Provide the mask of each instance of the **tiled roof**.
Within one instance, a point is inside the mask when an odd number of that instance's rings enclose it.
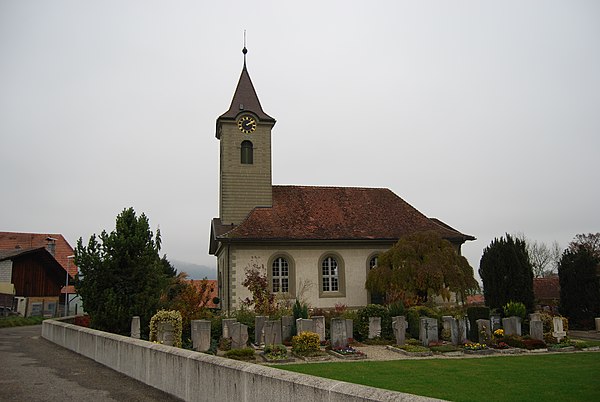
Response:
[[[33,233],[0,232],[0,250],[10,250],[32,248],[47,247],[49,237],[55,239],[55,252],[54,256],[58,263],[73,276],[77,274],[77,269],[73,260],[66,257],[71,256],[75,253],[73,249],[61,234]]]
[[[213,222],[214,234],[219,239],[254,240],[395,240],[405,235],[425,231],[435,231],[444,238],[460,242],[467,240],[474,240],[474,237],[463,234],[440,221],[428,218],[388,189],[378,188],[326,187],[299,186],[273,186],[273,207],[256,207],[241,224],[222,234],[223,227],[218,225],[219,221]]]
[[[209,279],[205,280],[208,282],[210,288],[212,285],[212,291],[210,295],[210,299],[208,303],[207,302],[207,307],[211,308],[215,308],[219,306],[214,304],[212,300],[216,297],[218,297],[218,287],[217,280],[207,280]],[[192,285],[196,287],[196,289],[201,290],[201,285],[204,280],[195,280],[191,279],[187,281]]]
[[[558,276],[549,276],[551,277],[535,278],[533,280],[533,288],[535,299],[539,301],[558,300],[560,299],[560,285]]]
[[[274,119],[263,111],[259,100],[247,70],[245,62],[229,109],[225,113],[220,116],[218,120],[223,119],[235,119],[238,114],[244,110],[253,112],[261,120],[274,122]],[[216,138],[219,138],[219,134],[217,130]]]

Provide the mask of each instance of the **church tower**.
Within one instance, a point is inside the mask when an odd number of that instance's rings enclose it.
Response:
[[[250,211],[256,207],[272,207],[271,131],[276,121],[264,112],[252,83],[246,67],[246,47],[243,48],[244,64],[229,110],[216,119],[216,137],[220,142],[220,164],[219,217],[223,225],[237,225],[241,223]]]

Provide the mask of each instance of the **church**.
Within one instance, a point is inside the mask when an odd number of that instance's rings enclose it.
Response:
[[[417,232],[434,231],[451,242],[459,254],[463,243],[476,237],[461,233],[436,218],[428,218],[387,188],[332,187],[272,185],[271,136],[276,120],[263,110],[246,67],[246,47],[243,48],[244,62],[241,74],[229,109],[216,119],[216,137],[220,143],[219,217],[212,220],[210,235],[209,253],[217,258],[218,290],[222,310],[229,312],[240,307],[240,301],[252,295],[242,284],[247,268],[258,266],[266,276],[272,291],[280,297],[290,299],[299,298],[315,308],[333,308],[337,303],[352,307],[364,306],[372,301],[365,284],[368,271],[377,264],[377,257],[390,248],[403,236]]]

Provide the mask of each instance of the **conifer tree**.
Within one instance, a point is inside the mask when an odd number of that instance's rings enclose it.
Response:
[[[506,234],[506,238],[495,239],[484,250],[480,263],[479,273],[483,283],[485,301],[487,306],[493,309],[500,309],[510,301],[523,303],[528,311],[532,311],[534,307],[533,280],[533,271],[528,254],[525,241]]]

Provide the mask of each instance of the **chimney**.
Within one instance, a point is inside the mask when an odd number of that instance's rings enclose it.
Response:
[[[53,256],[55,256],[56,243],[56,239],[51,237],[47,237],[45,240],[47,241],[47,243],[46,247],[48,251]]]

